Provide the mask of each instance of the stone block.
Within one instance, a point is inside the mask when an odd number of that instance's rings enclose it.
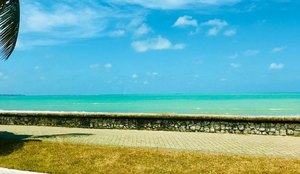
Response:
[[[295,129],[296,128],[296,124],[288,124],[287,127],[289,129]]]
[[[221,124],[221,130],[225,130],[226,127],[225,124]]]
[[[290,129],[287,130],[287,135],[293,135],[294,134],[294,130]]]
[[[275,135],[275,132],[269,132],[266,134],[271,135]]]
[[[210,129],[207,127],[205,127],[204,130],[204,132],[210,132]]]
[[[287,124],[281,124],[280,127],[280,129],[287,129]]]
[[[287,133],[286,129],[282,129],[279,131],[281,136],[286,136],[287,134]]]
[[[294,136],[299,136],[300,138],[300,129],[295,129],[294,132]]]
[[[185,126],[180,126],[179,130],[183,132],[186,130]]]
[[[241,124],[242,125],[238,125],[238,129],[240,130],[244,130],[245,128],[245,126]]]
[[[221,128],[220,124],[216,123],[214,126],[214,127],[216,130],[220,130]]]
[[[232,127],[231,126],[227,126],[226,125],[225,130],[232,130]]]
[[[246,128],[248,129],[244,129],[243,133],[246,134],[251,134],[251,132],[250,128]]]
[[[205,121],[204,120],[203,125],[206,126],[210,125],[210,122],[209,121]]]
[[[261,133],[261,132],[257,130],[256,129],[255,134],[260,135]]]

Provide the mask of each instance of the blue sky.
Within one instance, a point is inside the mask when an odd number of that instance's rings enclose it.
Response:
[[[21,25],[20,34],[16,50],[8,61],[0,63],[0,93],[37,95],[72,94],[176,93],[269,92],[300,92],[300,1],[287,0],[161,0],[159,2],[152,0],[87,0],[83,1],[73,0],[23,0],[21,6]]]

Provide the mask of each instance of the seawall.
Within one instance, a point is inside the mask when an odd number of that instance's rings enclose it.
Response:
[[[280,136],[300,136],[300,116],[239,116],[217,115],[201,115],[179,114],[152,114],[122,113],[105,113],[61,112],[40,112],[6,111],[0,111],[0,125],[26,125],[45,126],[68,127],[103,129],[122,129],[145,130],[173,131],[188,132],[226,133],[239,134],[275,135]]]

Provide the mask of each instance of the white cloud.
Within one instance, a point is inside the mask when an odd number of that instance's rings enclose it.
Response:
[[[145,35],[151,32],[152,32],[152,28],[146,23],[146,18],[145,20],[144,16],[140,16],[142,17],[136,17],[131,20],[128,25],[123,26],[125,30],[129,33],[132,33],[133,35],[133,36],[137,37]]]
[[[2,72],[0,72],[0,80],[4,80],[8,79],[8,76]]]
[[[119,29],[120,30],[114,30],[116,31],[109,32],[109,36],[112,37],[121,37],[125,35],[127,33],[123,30]]]
[[[43,81],[47,79],[46,78],[45,76],[40,76],[39,79]]]
[[[238,53],[231,55],[227,58],[232,59],[236,59],[240,56],[237,54]]]
[[[37,65],[37,66],[34,67],[34,70],[37,71],[41,69],[41,67]]]
[[[155,72],[148,72],[147,75],[151,77],[155,77],[159,75],[159,73]]]
[[[21,19],[21,25],[20,36],[16,48],[22,50],[32,48],[38,46],[58,45],[76,41],[80,39],[92,38],[109,36],[110,37],[120,37],[125,35],[126,30],[118,27],[118,30],[115,30],[121,18],[123,23],[129,21],[138,16],[142,16],[147,13],[143,10],[135,9],[134,11],[126,9],[122,9],[122,7],[113,7],[104,5],[100,2],[91,0],[84,1],[70,0],[60,0],[44,1],[42,2],[38,0],[25,0],[22,2]]]
[[[136,74],[132,74],[131,78],[132,76],[132,79],[137,79],[138,77],[138,75]]]
[[[139,26],[144,23],[144,19],[145,21],[144,17],[136,17],[138,18],[133,18],[130,22],[128,26],[131,27],[135,27],[135,28]]]
[[[148,85],[149,83],[149,81],[144,81],[143,83],[144,85]]]
[[[285,45],[286,46],[276,47],[271,50],[272,53],[277,53],[282,51],[288,47]]]
[[[200,7],[213,6],[230,5],[235,4],[241,1],[242,0],[159,0],[161,1],[153,0],[106,0],[106,1],[115,3],[120,4],[132,4],[141,6],[146,8],[157,9],[181,9],[196,8]]]
[[[241,64],[236,63],[232,63],[229,65],[233,68],[240,68],[241,66]]]
[[[112,64],[108,63],[109,64],[105,64],[104,67],[104,68],[108,70],[112,68]]]
[[[135,30],[134,34],[137,36],[145,35],[146,34],[150,32],[151,30],[151,29],[147,24],[143,23],[144,24],[140,24],[142,25],[140,26]]]
[[[175,44],[173,47],[173,49],[183,49],[187,46],[186,45],[181,43],[182,44]]]
[[[279,70],[284,68],[286,66],[284,64],[280,63],[272,63],[271,65],[270,63],[269,69],[274,70]]]
[[[104,69],[108,71],[114,66],[110,63],[106,63],[108,64],[101,65],[97,63],[95,64],[88,65],[90,66],[88,67],[92,70],[99,70],[104,68]]]
[[[191,16],[185,16],[187,15],[179,17],[175,23],[172,25],[175,27],[186,27],[190,26],[197,27],[198,25],[198,23],[196,19],[192,19],[194,18]]]
[[[163,37],[159,36],[158,37],[145,40],[140,41],[136,41],[132,42],[131,46],[138,52],[145,52],[151,50],[158,50],[175,49],[184,49],[185,47],[185,45],[183,44],[173,44],[167,39]]]
[[[155,72],[153,72],[152,75],[155,76],[159,75],[159,73]]]
[[[216,28],[218,27],[214,27],[210,29],[209,29],[207,33],[209,36],[214,36],[218,35],[218,34],[220,30],[221,29]]]
[[[202,25],[211,26],[215,26],[219,28],[222,28],[228,25],[228,23],[224,20],[216,19],[212,19],[214,20],[210,20],[208,21],[203,23]]]
[[[88,67],[93,70],[99,69],[100,65],[98,64],[93,64]]]
[[[74,1],[59,1],[56,3],[50,4],[46,7],[41,5],[37,2],[36,3],[28,2],[30,3],[25,3],[22,12],[22,28],[21,32],[26,33],[44,33],[49,34],[56,37],[63,38],[87,38],[92,37],[96,35],[104,29],[104,23],[101,22],[103,17],[104,13],[108,13],[108,9],[98,5],[94,7],[95,3],[83,3]],[[101,13],[98,11],[102,11]]]
[[[229,37],[232,36],[236,35],[236,30],[234,29],[228,29],[230,30],[226,30],[224,33],[224,35]]]
[[[207,34],[210,36],[214,36],[218,35],[221,30],[223,30],[223,28],[229,25],[227,22],[227,21],[219,19],[212,19],[214,20],[210,20],[201,24],[202,26],[206,26],[211,27],[208,31]]]
[[[250,50],[246,50],[244,53],[245,56],[254,56],[260,53],[260,51],[258,50],[254,50],[248,49]]]
[[[23,39],[22,35],[21,35],[17,42],[16,49],[20,50],[24,50],[29,49],[36,46],[48,46],[62,44],[67,42],[62,40],[56,39],[52,39],[42,38],[44,39],[23,40]]]

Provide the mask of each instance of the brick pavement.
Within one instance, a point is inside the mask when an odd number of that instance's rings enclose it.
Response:
[[[156,131],[126,130],[91,129],[69,128],[48,127],[28,126],[6,126],[0,125],[0,136],[9,136],[12,138],[16,138],[20,137],[30,139],[38,139],[43,141],[58,142],[67,142],[83,144],[106,145],[112,146],[133,147],[159,148],[188,151],[195,151],[219,153],[239,154],[244,155],[269,156],[293,157],[300,158],[300,137],[267,136],[259,135],[246,135],[226,134],[190,132],[178,132]],[[12,137],[9,133],[15,134]],[[8,134],[3,132],[9,132]]]

